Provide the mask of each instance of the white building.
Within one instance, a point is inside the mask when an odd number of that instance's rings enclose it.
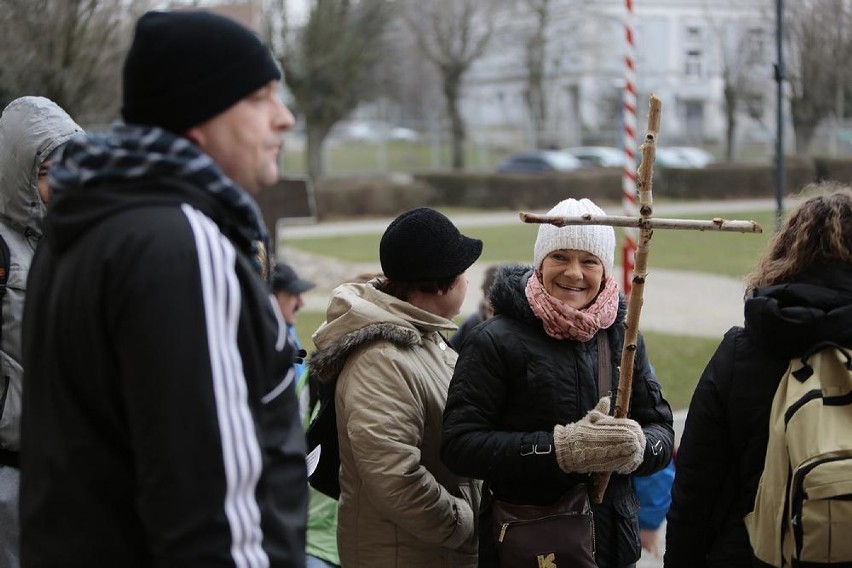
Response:
[[[725,71],[740,96],[737,108],[737,142],[764,142],[774,138],[774,20],[770,2],[763,0],[634,0],[634,24],[637,103],[637,136],[643,135],[649,93],[655,93],[664,101],[660,143],[723,144],[726,130]],[[622,94],[625,72],[626,37],[624,22],[627,15],[625,0],[553,0],[551,20],[547,30],[546,87],[548,102],[548,137],[558,146],[594,143],[620,146],[622,137]],[[524,94],[526,89],[525,40],[533,26],[532,18],[523,12],[513,15],[495,35],[487,53],[476,62],[465,79],[463,110],[472,137],[530,146],[534,139]]]

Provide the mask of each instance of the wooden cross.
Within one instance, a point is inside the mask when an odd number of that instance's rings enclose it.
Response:
[[[652,218],[652,179],[657,137],[659,129],[662,103],[658,97],[652,94],[650,98],[650,110],[648,118],[648,129],[641,147],[642,160],[637,172],[637,192],[639,197],[640,217],[606,216],[596,216],[589,214],[571,217],[540,215],[524,212],[520,213],[521,220],[527,223],[548,223],[559,227],[569,225],[603,225],[623,227],[638,227],[640,232],[626,318],[626,330],[621,358],[620,377],[613,416],[621,418],[626,417],[629,409],[634,369],[634,358],[638,340],[639,320],[643,303],[644,287],[647,275],[647,259],[654,229],[669,229],[755,233],[762,233],[761,225],[753,221],[730,221],[719,218],[708,220],[669,219]],[[610,476],[609,472],[597,474],[593,479],[592,497],[597,504],[601,502]]]

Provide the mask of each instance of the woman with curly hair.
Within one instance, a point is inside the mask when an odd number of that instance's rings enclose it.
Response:
[[[708,364],[693,395],[678,454],[677,473],[672,492],[673,501],[668,515],[665,566],[697,568],[708,566],[740,567],[767,566],[753,556],[743,517],[752,510],[766,455],[772,399],[791,359],[803,356],[812,346],[825,341],[852,348],[852,188],[832,181],[806,187],[804,193],[813,195],[794,210],[772,240],[746,281],[745,325],[730,328]]]

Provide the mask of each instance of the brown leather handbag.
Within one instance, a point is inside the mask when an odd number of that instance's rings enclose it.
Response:
[[[544,506],[514,504],[494,499],[492,504],[493,522],[492,530],[500,561],[501,568],[595,568],[595,540],[593,516],[587,486],[581,483],[571,489],[552,505]],[[606,331],[597,335],[598,357],[598,381],[599,395],[604,396],[609,392],[611,384],[611,353]]]
[[[586,484],[578,484],[553,505],[541,506],[513,504],[498,500],[493,500],[493,533],[499,556],[501,568],[596,568],[593,517]]]

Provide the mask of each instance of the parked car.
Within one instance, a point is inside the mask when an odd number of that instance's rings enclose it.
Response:
[[[580,168],[582,164],[577,158],[566,152],[558,150],[540,150],[518,153],[510,156],[498,165],[497,173],[543,173],[574,170]]]
[[[657,147],[655,157],[655,165],[667,168],[696,168],[695,164],[685,155],[677,149],[673,147]],[[641,163],[641,152],[639,156]]]
[[[700,148],[685,146],[679,146],[671,148],[679,153],[696,168],[701,168],[705,167],[709,164],[715,162],[715,157],[708,152]]]
[[[699,168],[703,168],[715,161],[713,155],[700,148],[692,147],[674,146],[656,147],[655,160],[655,165],[666,168],[680,168],[684,169]],[[641,161],[642,155],[640,151],[637,155],[637,167]]]
[[[363,142],[375,142],[396,141],[415,142],[420,140],[420,134],[415,130],[380,121],[367,121],[355,120],[338,124],[335,128],[334,134],[341,139],[350,141]]]
[[[567,152],[577,158],[584,167],[622,167],[625,162],[624,151],[615,147],[601,146],[582,146],[578,147],[563,148],[563,151]]]

